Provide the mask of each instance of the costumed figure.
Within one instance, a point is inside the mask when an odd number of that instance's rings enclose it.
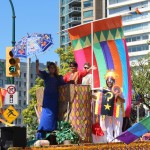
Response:
[[[106,134],[107,141],[105,142],[111,142],[118,136],[122,133],[122,128],[124,113],[124,107],[123,103],[125,102],[123,97],[122,92],[120,87],[116,85],[117,74],[112,70],[108,70],[105,76],[106,82],[107,87],[100,90],[102,92],[98,92],[97,96],[97,100],[99,100],[99,107],[100,121],[100,125],[102,129]],[[116,142],[118,141],[116,140],[115,140]]]
[[[62,76],[58,75],[57,67],[55,63],[51,62],[47,63],[47,67],[49,72],[39,70],[39,63],[40,62],[36,61],[36,72],[38,76],[44,80],[44,87],[45,85],[43,99],[42,111],[39,126],[38,125],[37,139],[43,139],[46,133],[55,130],[57,126],[58,106],[58,96],[59,98],[58,88],[59,86],[65,84],[65,83]]]

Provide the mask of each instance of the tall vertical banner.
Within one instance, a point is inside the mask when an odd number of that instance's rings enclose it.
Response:
[[[101,87],[105,87],[106,85],[105,79],[104,77],[108,69],[109,70],[114,70],[118,75],[118,79],[116,80],[116,84],[120,87],[122,88],[123,95],[125,99],[125,106],[126,116],[128,117],[130,116],[131,104],[131,78],[129,62],[128,50],[127,47],[126,42],[123,31],[122,23],[122,19],[121,15],[116,17],[108,18],[107,19],[99,20],[85,24],[72,28],[68,29],[69,34],[72,44],[74,51],[75,60],[77,61],[79,68],[79,70],[82,69],[85,62],[89,62],[93,65],[97,67],[97,69],[93,71],[93,89],[97,89]]]

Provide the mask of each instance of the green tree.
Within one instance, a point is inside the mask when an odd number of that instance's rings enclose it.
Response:
[[[150,109],[149,103],[150,101],[150,89],[149,91],[150,83],[150,52],[149,54],[142,58],[138,59],[138,61],[137,62],[133,62],[131,65],[132,84],[132,87],[135,93],[133,94],[133,98],[135,99],[138,93],[141,98],[141,101]]]
[[[150,92],[149,88],[150,84],[150,52],[149,54],[139,59],[135,62],[132,63],[131,66],[132,85],[133,93],[133,101],[136,101],[133,104],[131,112],[131,116],[130,118],[133,124],[135,122],[137,117],[136,113],[136,109],[137,109],[136,105],[140,103],[145,104],[150,110]],[[144,116],[145,115],[143,111],[144,111],[144,109],[141,104],[140,109],[140,118],[141,120]]]
[[[37,102],[36,97],[36,89],[40,87],[44,86],[43,80],[39,78],[36,79],[36,85],[35,83],[34,87],[31,88],[29,92],[30,94],[31,99],[30,100],[29,104],[26,109],[25,109],[22,111],[23,121],[24,124],[27,125],[27,138],[28,140],[32,140],[35,139],[35,135],[37,130],[38,123],[38,119],[35,112],[34,106],[35,106]]]
[[[65,73],[69,71],[69,66],[70,62],[74,61],[75,59],[74,60],[73,50],[71,46],[68,46],[68,47],[64,49],[65,48],[59,48],[56,50],[54,51],[59,55],[60,61],[60,66],[59,70],[60,74],[64,75]]]

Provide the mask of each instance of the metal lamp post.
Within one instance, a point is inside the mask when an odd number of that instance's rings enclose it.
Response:
[[[16,19],[14,7],[12,1],[13,0],[9,0],[11,6],[12,12],[12,46],[15,46],[15,42],[16,44],[15,39],[15,17]],[[10,78],[11,84],[14,84],[14,77],[12,77]]]

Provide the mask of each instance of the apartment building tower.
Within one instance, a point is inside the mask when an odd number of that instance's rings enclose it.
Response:
[[[132,61],[136,60],[149,52],[150,52],[150,0],[107,0],[107,13],[108,17],[112,17],[118,15],[122,15],[123,25],[125,37],[127,42],[128,50],[130,58],[130,61]],[[126,15],[129,14],[130,12],[134,12],[137,7],[140,12],[142,13],[140,14]]]
[[[106,2],[108,1],[102,0],[60,0],[60,37],[60,47],[64,47],[70,45],[70,41],[67,30],[69,28],[82,24],[95,20],[102,18],[105,18],[107,12],[105,8],[106,8]]]

